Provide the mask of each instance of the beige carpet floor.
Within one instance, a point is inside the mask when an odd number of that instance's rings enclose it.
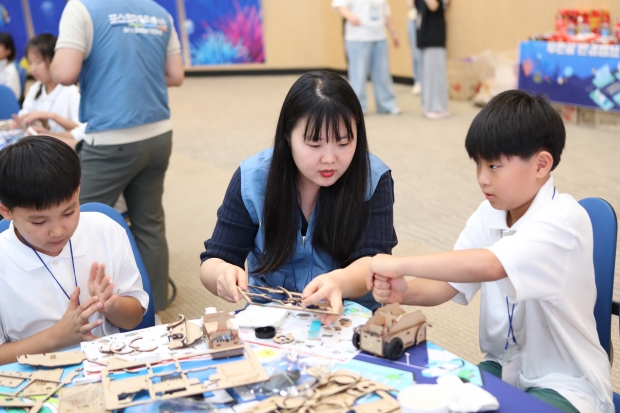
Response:
[[[198,277],[199,257],[204,241],[209,238],[216,222],[216,212],[223,198],[229,180],[241,161],[271,144],[282,101],[297,76],[223,77],[188,78],[182,87],[169,90],[174,128],[174,149],[166,179],[164,200],[170,255],[171,275],[178,287],[177,300],[162,314],[163,322],[173,321],[181,313],[190,318],[198,318],[209,305],[225,310],[241,307],[219,300],[202,287]],[[412,95],[408,86],[396,85],[397,100],[404,113],[399,116],[376,115],[371,105],[366,121],[371,150],[392,167],[396,190],[395,227],[400,241],[393,254],[404,256],[451,249],[467,219],[483,199],[475,178],[474,164],[466,155],[463,144],[468,127],[478,110],[466,102],[450,102],[451,118],[439,121],[430,121],[422,118],[419,98]],[[568,140],[561,164],[553,174],[558,191],[572,194],[577,199],[592,196],[606,198],[614,207],[620,207],[620,165],[617,161],[620,150],[620,135],[567,124]],[[433,325],[428,335],[432,341],[475,363],[482,357],[478,347],[478,319],[479,305],[477,301],[466,307],[450,303],[424,310]],[[620,362],[613,367],[614,389],[620,390]],[[616,348],[620,349],[618,318],[614,317],[613,337]],[[620,283],[616,283],[614,297],[620,299]]]

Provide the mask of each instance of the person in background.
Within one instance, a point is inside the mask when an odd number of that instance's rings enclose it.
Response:
[[[0,32],[0,84],[9,87],[13,92],[19,101],[22,92],[21,88],[21,84],[18,71],[14,63],[16,56],[14,41],[10,33]]]
[[[57,38],[51,34],[41,34],[31,39],[27,44],[26,52],[31,74],[36,80],[27,93],[21,110],[14,118],[13,127],[20,127],[24,129],[31,127],[38,133],[50,135],[62,140],[73,148],[82,137],[82,128],[79,119],[80,91],[76,85],[65,86],[57,84],[51,77],[49,68],[54,56]]]
[[[422,105],[424,116],[429,119],[441,119],[449,116],[448,105],[447,67],[446,56],[446,23],[444,13],[449,0],[414,0],[417,11],[417,44],[421,52],[422,81],[421,88]]]
[[[361,104],[363,111],[367,112],[367,101],[366,84],[369,74],[373,83],[377,112],[395,115],[402,113],[401,109],[397,106],[389,64],[388,46],[385,31],[385,27],[389,28],[395,48],[399,46],[399,38],[392,22],[388,0],[332,0],[332,7],[336,10],[346,19],[345,28],[345,45],[348,62],[348,78]]]
[[[79,79],[81,92],[80,121],[87,124],[82,146],[79,154],[82,165],[81,203],[98,202],[113,206],[122,192],[126,200],[133,233],[152,285],[155,310],[160,311],[168,307],[169,256],[165,230],[165,216],[162,202],[165,174],[168,167],[172,144],[172,132],[167,86],[180,86],[185,78],[179,41],[171,15],[153,0],[72,0],[67,3],[61,18],[56,52],[50,69],[53,79],[63,85],[72,85]]]
[[[333,71],[308,72],[297,80],[285,98],[277,125],[273,146],[243,161],[232,177],[222,205],[217,212],[218,220],[211,238],[205,242],[205,250],[201,255],[200,279],[210,292],[230,302],[237,302],[241,298],[237,287],[247,290],[248,286],[273,287],[280,286],[294,292],[303,292],[303,306],[312,305],[324,300],[340,313],[343,309],[342,299],[347,298],[373,310],[378,307],[365,285],[365,276],[371,256],[381,252],[389,255],[397,242],[393,224],[393,182],[389,167],[369,152],[363,115],[359,101],[349,83]],[[330,314],[321,320],[328,325],[338,317]],[[248,273],[243,268],[247,259]]]
[[[420,95],[421,91],[422,74],[421,71],[421,52],[417,45],[417,30],[416,26],[417,14],[417,10],[414,5],[414,0],[406,0],[408,11],[408,31],[410,50],[411,48],[412,60],[413,76],[414,82],[412,92],[415,95]]]

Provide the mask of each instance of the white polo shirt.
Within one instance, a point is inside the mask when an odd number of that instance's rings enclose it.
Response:
[[[81,124],[79,120],[80,92],[76,85],[65,86],[58,84],[48,95],[46,87],[37,80],[30,88],[25,98],[22,108],[19,113],[19,116],[33,112],[51,112],[68,119],[78,124],[75,130],[85,129],[85,124]],[[66,130],[53,120],[49,120],[50,132],[55,133],[60,133]],[[41,90],[40,96],[36,99],[36,94]],[[75,133],[71,133],[78,140]]]
[[[391,10],[387,0],[332,0],[331,6],[335,9],[344,6],[361,21],[357,27],[346,21],[345,26],[345,40],[350,41],[366,41],[364,42],[385,40],[387,38],[385,30],[386,16],[390,16]]]
[[[506,223],[506,211],[495,210],[488,201],[484,201],[468,221],[455,246],[455,250],[478,248],[487,248],[497,256],[508,277],[496,282],[480,283],[451,283],[459,292],[453,301],[463,304],[469,303],[477,291],[481,290],[481,305],[479,338],[481,350],[486,353],[485,360],[492,360],[501,364],[509,325],[506,298],[515,306],[513,320],[514,333],[520,347],[518,387],[524,390],[532,387],[553,389],[562,395],[582,413],[595,412],[613,412],[611,374],[610,363],[604,350],[600,345],[593,313],[596,297],[596,291],[593,260],[593,238],[591,222],[587,213],[570,195],[557,193],[551,177],[539,191],[527,212],[509,229]]]
[[[69,300],[31,248],[22,243],[17,237],[12,221],[9,228],[0,235],[0,344],[24,339],[52,326],[60,320],[68,308]],[[115,285],[115,292],[120,296],[130,296],[138,299],[146,311],[149,299],[147,293],[142,290],[142,281],[125,230],[111,219],[103,214],[95,212],[85,212],[80,215],[79,224],[71,240],[78,284],[81,290],[80,299],[82,303],[89,298],[88,283],[92,262],[106,263],[106,273]],[[66,292],[70,295],[76,290],[69,243],[58,256],[54,257],[38,253]],[[92,331],[95,336],[101,336],[119,333],[119,328],[113,325],[98,312],[89,319],[89,323],[103,318],[103,324]]]

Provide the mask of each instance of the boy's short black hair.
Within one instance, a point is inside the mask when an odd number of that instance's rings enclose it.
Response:
[[[6,49],[10,50],[10,53],[7,59],[10,63],[11,62],[16,58],[16,54],[14,41],[12,36],[8,33],[4,32],[0,32],[0,44],[5,46]]]
[[[25,137],[15,143],[0,150],[0,200],[10,211],[17,207],[39,210],[40,211],[54,207],[71,198],[79,188],[81,173],[80,161],[75,151],[66,144],[57,139],[45,136]]]
[[[524,91],[510,90],[501,93],[494,97],[477,115],[469,128],[465,142],[465,146],[469,157],[477,161],[482,160],[491,161],[496,160],[503,156],[518,156],[523,159],[529,159],[538,152],[542,150],[549,152],[553,158],[552,171],[559,164],[566,137],[564,124],[560,116],[547,99],[541,96],[533,96]]]

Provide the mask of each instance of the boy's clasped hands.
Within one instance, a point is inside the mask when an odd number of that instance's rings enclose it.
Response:
[[[397,269],[400,258],[391,255],[383,254],[378,254],[371,259],[366,280],[367,289],[373,292],[373,296],[376,301],[383,304],[402,303],[405,299],[405,294],[408,288],[408,284],[404,277],[398,273]]]
[[[55,326],[57,333],[55,336],[61,341],[60,346],[69,346],[82,341],[93,340],[99,338],[90,333],[104,322],[101,318],[89,324],[89,318],[97,312],[105,315],[113,310],[115,301],[119,297],[113,292],[114,284],[110,282],[111,277],[105,275],[105,264],[100,265],[95,262],[91,267],[88,285],[88,289],[90,296],[87,300],[81,303],[79,301],[80,287],[76,287],[76,289],[70,297],[69,306],[63,317]]]

